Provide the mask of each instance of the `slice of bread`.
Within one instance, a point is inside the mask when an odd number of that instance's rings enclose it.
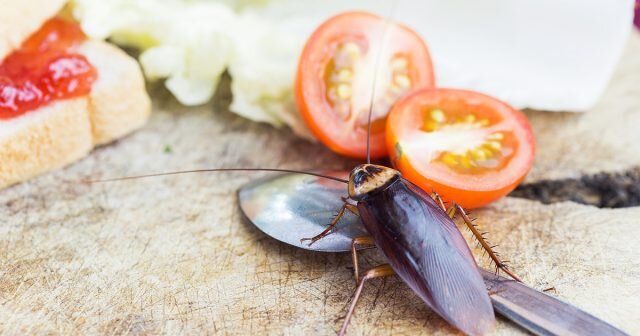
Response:
[[[9,120],[0,120],[0,188],[22,181],[47,171],[65,166],[85,156],[94,146],[107,143],[122,136],[143,125],[150,114],[150,100],[145,90],[144,79],[137,62],[115,46],[99,41],[86,41],[76,50],[85,55],[98,72],[98,79],[93,85],[90,95],[86,97],[57,101]]]

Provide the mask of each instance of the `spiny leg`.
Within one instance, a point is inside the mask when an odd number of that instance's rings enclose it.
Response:
[[[343,325],[338,335],[341,336],[345,335],[350,320],[352,316],[359,298],[362,292],[365,282],[370,279],[389,276],[395,274],[393,270],[388,264],[384,264],[376,267],[367,271],[363,276],[359,283],[355,293],[350,307],[343,323]]]
[[[490,246],[486,240],[483,235],[472,222],[472,221],[468,216],[463,208],[457,204],[453,204],[447,211],[447,213],[451,219],[455,216],[456,212],[459,212],[468,228],[469,228],[480,244],[486,251],[497,267],[518,282],[522,282],[522,280],[510,271],[506,264],[502,261],[498,254],[493,250],[493,246]]]
[[[441,209],[446,212],[449,218],[453,219],[455,216],[456,210],[456,206],[454,205],[448,208],[446,208],[444,203],[442,199],[437,192],[433,191],[431,194],[431,198],[434,199]]]
[[[443,211],[447,211],[447,210],[442,199],[437,192],[433,191],[430,196],[442,209]]]
[[[313,237],[309,238],[301,238],[301,243],[305,241],[310,241],[309,246],[310,246],[317,241],[328,235],[335,227],[341,218],[344,214],[345,210],[348,210],[356,215],[359,215],[357,208],[355,205],[348,203],[343,199],[345,202],[330,224],[328,225],[326,229],[319,234]]]
[[[355,205],[348,203],[345,200],[345,206],[347,210],[348,210],[355,215],[359,217],[360,216],[359,211],[356,205]]]
[[[521,279],[511,272],[506,265],[488,243],[483,236],[477,229],[462,207],[456,204],[455,204],[448,208],[446,208],[441,198],[437,192],[432,191],[431,196],[434,200],[447,214],[449,218],[454,219],[456,212],[460,212],[465,223],[474,235],[481,245],[487,252],[496,265],[496,267],[500,269],[517,281],[522,282]]]
[[[372,238],[367,236],[361,237],[356,237],[352,239],[352,249],[351,247],[355,281],[356,279],[356,285],[360,284],[359,277],[359,265],[357,253],[357,245],[370,245],[371,247],[375,247],[375,244]]]
[[[449,218],[454,219],[457,209],[455,205],[453,206],[452,206],[447,209],[446,208],[446,212]]]

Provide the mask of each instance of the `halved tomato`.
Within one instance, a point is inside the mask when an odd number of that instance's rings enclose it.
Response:
[[[523,179],[533,163],[535,148],[533,133],[528,121],[522,113],[502,101],[476,92],[450,89],[432,89],[417,91],[407,96],[397,103],[389,115],[387,125],[387,144],[393,165],[409,180],[428,192],[435,190],[448,200],[470,208],[476,208],[494,201],[512,191]]]
[[[386,21],[378,16],[361,12],[349,12],[334,17],[322,24],[311,36],[305,46],[299,61],[295,86],[296,102],[299,110],[310,129],[326,146],[338,153],[353,157],[366,158],[368,114],[372,107],[371,144],[371,157],[384,157],[387,153],[385,142],[385,122],[389,109],[399,98],[416,89],[434,87],[435,82],[431,59],[425,43],[415,32],[404,26]]]

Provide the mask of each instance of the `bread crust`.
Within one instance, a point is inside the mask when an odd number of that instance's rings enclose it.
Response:
[[[11,126],[6,123],[0,124],[0,129],[6,131],[0,139],[0,187],[4,187],[27,179],[46,171],[62,167],[85,156],[93,148],[91,129],[88,112],[88,98],[77,98],[76,99],[56,102],[40,109],[36,115],[26,116],[30,120],[13,120]]]
[[[88,41],[79,48],[79,52],[87,57],[90,63],[98,69],[99,79],[94,83],[89,99],[89,105],[94,145],[106,144],[129,133],[145,124],[149,116],[151,108],[150,99],[146,91],[144,78],[137,62],[120,49],[108,43],[100,41]]]
[[[86,56],[98,72],[98,77],[89,96],[74,99],[57,101],[13,119],[0,120],[0,189],[51,170],[63,167],[87,155],[94,146],[107,143],[125,135],[142,126],[148,118],[151,107],[150,100],[145,89],[143,76],[137,62],[116,47],[101,41],[87,41],[78,47],[78,51]]]

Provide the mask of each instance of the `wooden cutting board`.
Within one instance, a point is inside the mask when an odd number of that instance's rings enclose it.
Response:
[[[225,111],[230,98],[228,88],[221,90],[212,104],[196,108],[182,108],[163,89],[153,87],[154,115],[147,126],[133,135],[99,149],[77,164],[0,192],[0,332],[9,336],[28,333],[62,335],[105,334],[109,335],[200,334],[336,334],[355,286],[351,273],[349,255],[314,253],[290,247],[270,239],[242,219],[234,196],[240,185],[262,174],[207,174],[90,185],[79,182],[86,178],[101,178],[168,170],[209,167],[351,168],[356,162],[338,157],[321,146],[297,139],[287,131],[252,123]],[[555,295],[615,324],[632,335],[640,332],[640,208],[602,209],[570,203],[543,205],[535,201],[507,198],[475,213],[512,267],[527,283],[537,288],[556,287]],[[640,37],[634,35],[614,80],[598,106],[584,115],[529,112],[539,143],[536,165],[527,180],[577,176],[591,172],[629,168],[640,164]],[[406,334],[456,334],[455,330],[433,313],[397,278],[370,282],[349,329],[351,335]],[[521,334],[521,330],[500,319],[495,334]],[[364,268],[384,261],[375,251],[368,251],[363,259]]]

